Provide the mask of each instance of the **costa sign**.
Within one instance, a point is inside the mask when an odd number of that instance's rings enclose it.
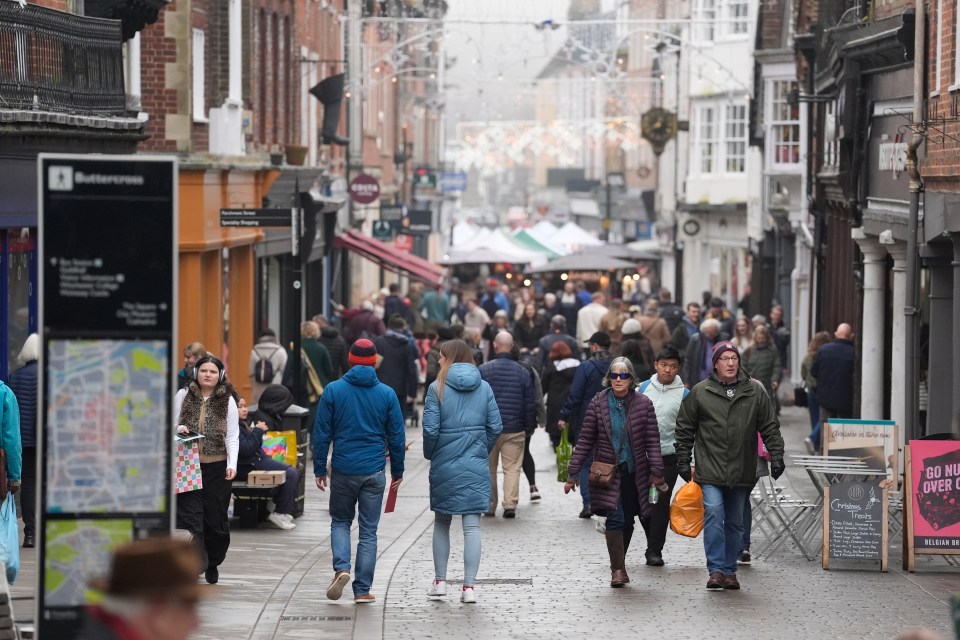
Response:
[[[379,198],[380,190],[377,180],[371,176],[365,174],[361,174],[352,179],[349,185],[349,190],[352,200],[359,204],[370,204]]]

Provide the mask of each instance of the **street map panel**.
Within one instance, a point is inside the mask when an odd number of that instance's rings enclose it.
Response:
[[[59,520],[46,522],[46,555],[43,580],[45,605],[49,607],[65,607],[85,605],[95,600],[97,595],[89,585],[90,580],[104,576],[110,567],[113,550],[118,545],[132,541],[133,521],[129,519],[119,520]]]
[[[158,341],[88,340],[84,341],[50,340],[47,373],[47,513],[58,514],[162,512],[165,508],[169,492],[167,468],[172,441],[169,435],[167,342]]]

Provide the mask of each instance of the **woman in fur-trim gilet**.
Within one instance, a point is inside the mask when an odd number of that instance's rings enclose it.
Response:
[[[224,560],[230,541],[228,511],[233,479],[236,475],[239,437],[239,415],[237,405],[232,395],[230,383],[226,382],[224,364],[212,355],[198,359],[194,369],[194,378],[186,388],[178,391],[174,401],[174,415],[178,417],[175,425],[179,434],[193,430],[204,435],[200,445],[200,461],[203,489],[177,494],[177,528],[189,530],[205,558],[205,580],[212,585],[218,582],[218,567]]]

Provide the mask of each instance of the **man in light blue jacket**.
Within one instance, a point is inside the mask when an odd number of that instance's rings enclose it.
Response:
[[[641,524],[647,537],[646,564],[650,566],[663,566],[662,552],[665,541],[667,526],[669,522],[669,508],[673,489],[678,476],[675,443],[676,421],[682,401],[689,392],[677,374],[680,368],[680,354],[674,347],[668,346],[660,351],[654,362],[655,374],[638,387],[638,392],[647,396],[653,402],[657,417],[664,468],[664,479],[668,489],[660,494],[649,518],[641,518]]]
[[[385,449],[389,450],[392,486],[399,486],[404,472],[405,439],[403,415],[396,395],[392,389],[378,380],[375,369],[377,351],[371,340],[359,339],[352,345],[348,359],[352,367],[341,379],[327,386],[318,403],[313,435],[314,467],[317,487],[324,492],[328,483],[326,462],[329,445],[333,443],[332,468],[337,475],[330,485],[331,545],[335,575],[327,591],[327,598],[337,600],[350,578],[350,532],[355,510],[358,514],[359,533],[353,590],[356,604],[374,602],[376,597],[370,592],[376,563],[377,533],[385,487]]]

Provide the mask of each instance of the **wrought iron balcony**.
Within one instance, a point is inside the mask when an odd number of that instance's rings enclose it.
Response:
[[[162,9],[169,4],[170,0],[84,0],[84,13],[88,16],[121,20],[122,24],[123,39],[128,40],[148,25],[156,22]]]
[[[33,5],[20,6],[17,2],[0,2],[0,110],[15,110],[42,111],[82,115],[114,116],[125,114],[125,99],[121,23],[117,21],[73,15]]]

